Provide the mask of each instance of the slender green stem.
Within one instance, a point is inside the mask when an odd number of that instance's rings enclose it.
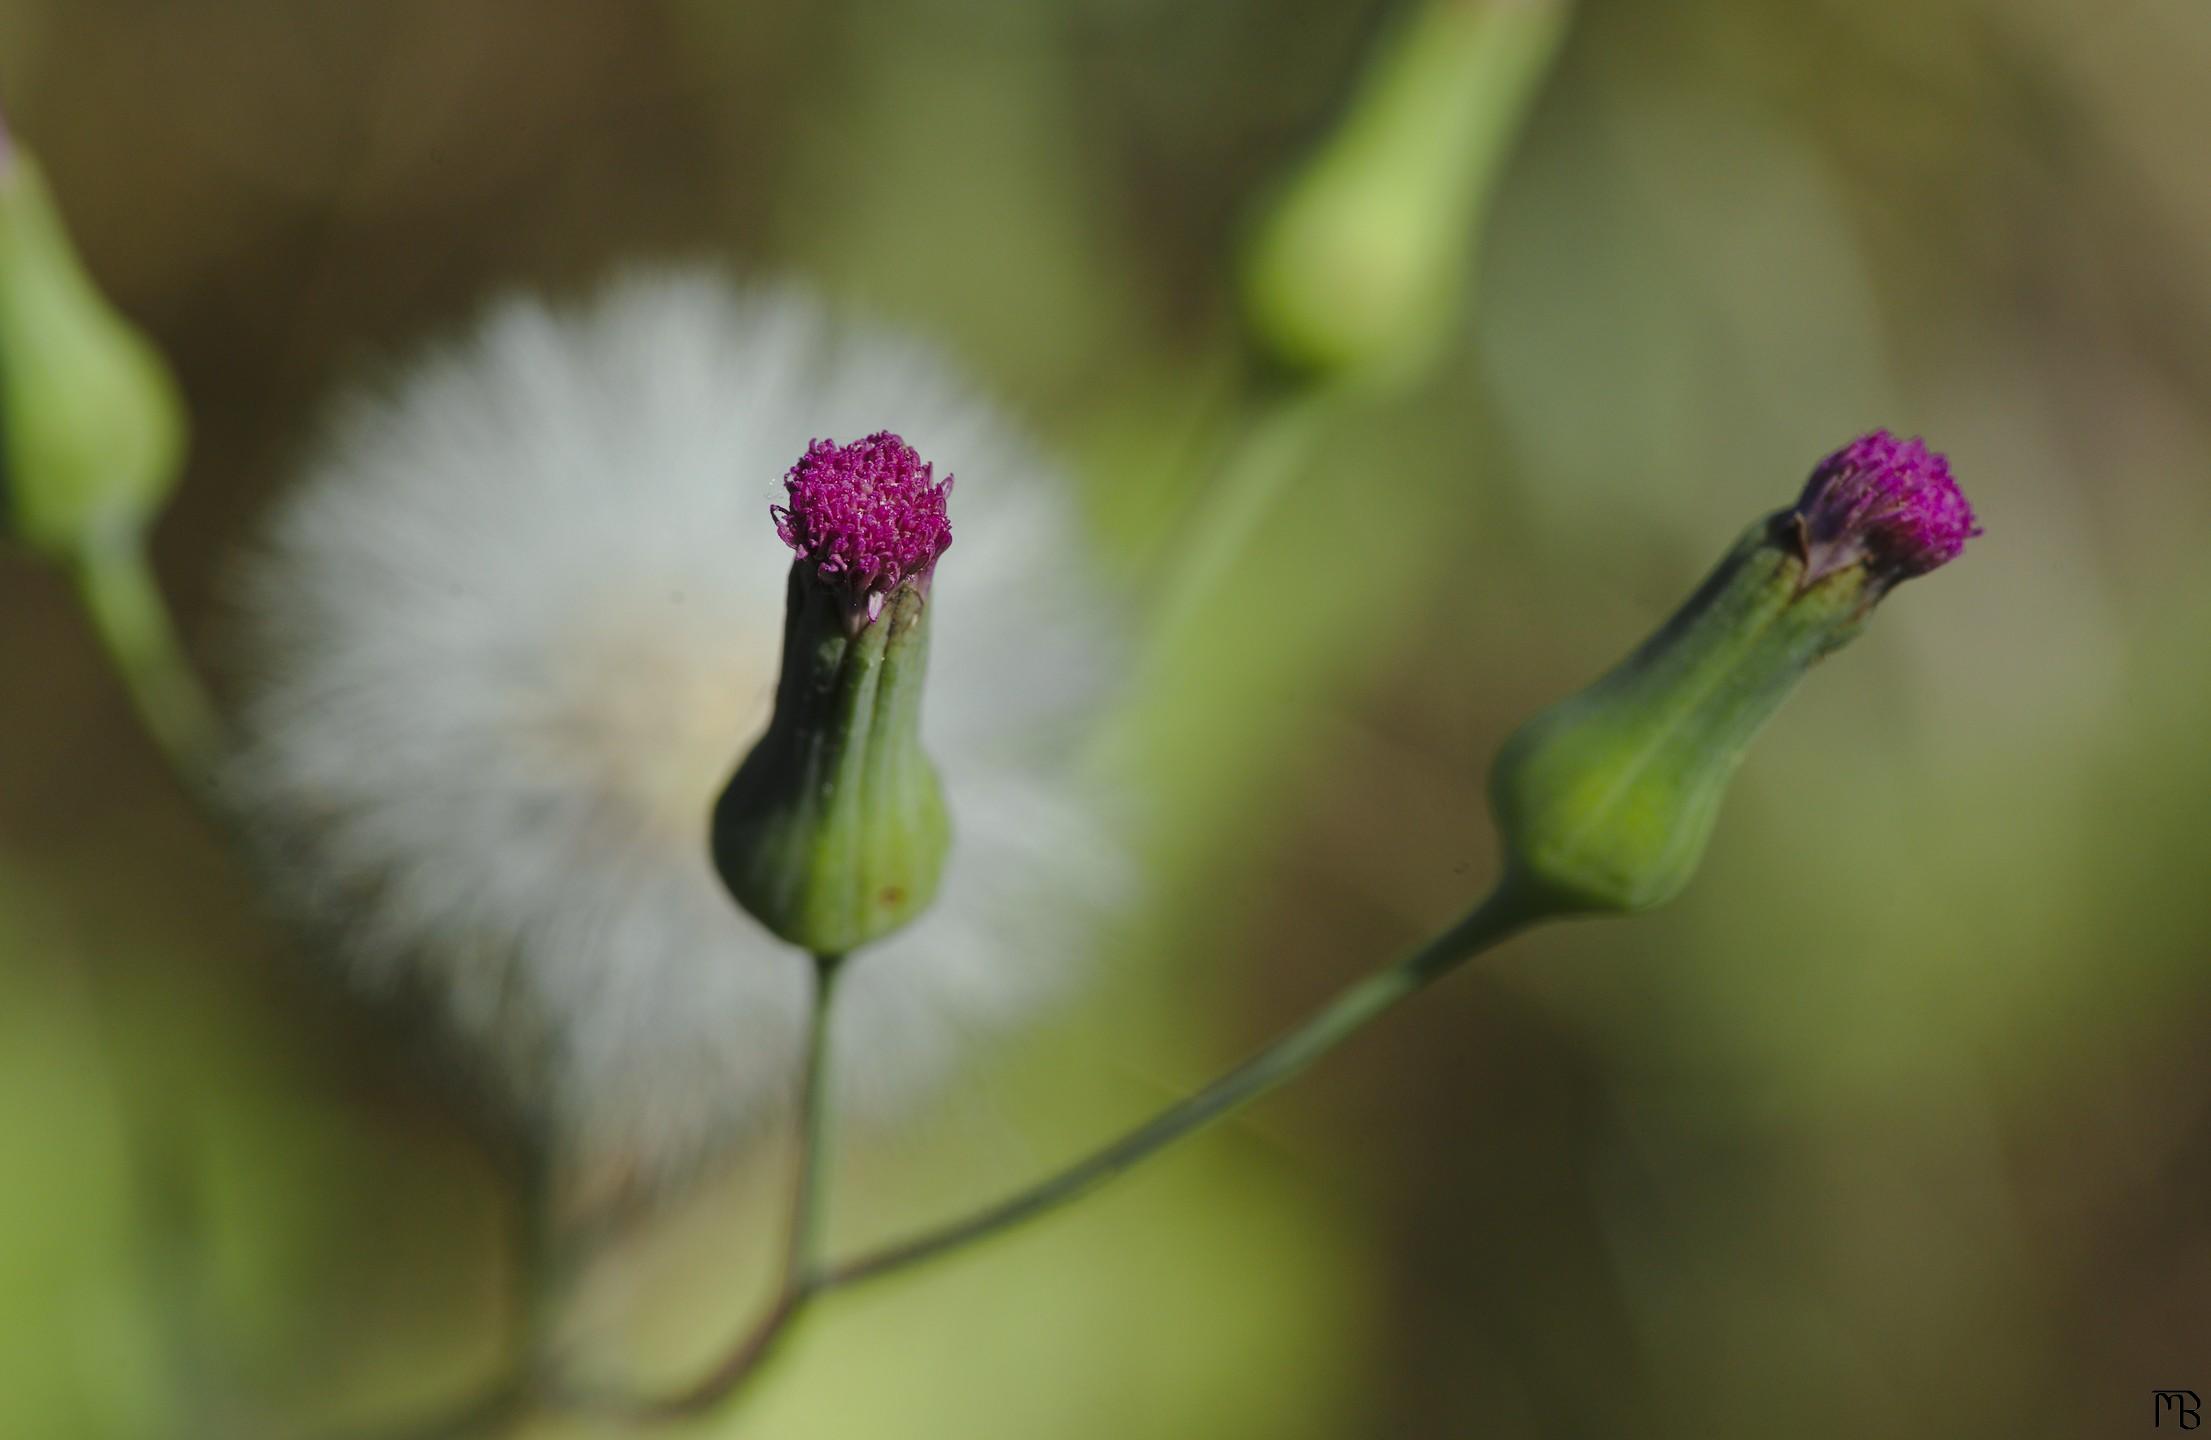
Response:
[[[570,1409],[634,1420],[673,1420],[707,1413],[755,1376],[782,1336],[813,1302],[832,1292],[883,1277],[959,1251],[1065,1206],[1177,1141],[1220,1120],[1285,1082],[1397,1003],[1460,963],[1497,945],[1541,915],[1508,883],[1462,920],[1392,966],[1353,985],[1317,1014],[1205,1088],[1072,1165],[982,1210],[834,1267],[823,1268],[807,1257],[819,1238],[818,1187],[807,1177],[825,1145],[819,1120],[809,1120],[807,1153],[815,1159],[803,1163],[791,1262],[783,1289],[733,1353],[692,1387],[672,1397],[653,1399],[578,1394],[567,1398]],[[812,1109],[826,1110],[819,1097],[822,1066],[819,1017],[807,1088]]]
[[[831,1004],[844,957],[824,956],[816,958],[804,1072],[798,1098],[798,1168],[783,1283],[786,1293],[809,1286],[818,1266],[827,1220],[827,1204],[833,1145],[830,1094],[831,1062]]]
[[[89,544],[77,557],[71,571],[84,609],[139,715],[179,778],[197,795],[205,788],[219,754],[222,729],[215,709],[181,647],[171,615],[154,578],[141,534],[132,533]]]
[[[831,1003],[844,956],[819,956],[814,965],[815,982],[803,1075],[798,1095],[798,1155],[789,1234],[780,1285],[768,1307],[726,1358],[692,1386],[671,1396],[642,1398],[576,1391],[562,1398],[567,1409],[635,1422],[666,1422],[703,1415],[737,1392],[763,1368],[821,1288],[820,1250],[826,1226],[832,1141],[829,1104]]]
[[[1404,959],[1352,985],[1318,1013],[1203,1089],[1070,1166],[974,1214],[837,1265],[821,1278],[820,1290],[839,1289],[901,1271],[998,1235],[1068,1204],[1133,1167],[1165,1147],[1228,1116],[1295,1076],[1391,1007],[1463,961],[1493,947],[1536,918],[1511,887],[1502,887],[1482,905]]]

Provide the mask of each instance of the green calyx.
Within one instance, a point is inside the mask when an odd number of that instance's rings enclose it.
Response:
[[[1814,662],[1852,639],[1884,587],[1861,564],[1806,583],[1807,571],[1783,514],[1753,525],[1683,608],[1624,662],[1587,689],[1533,719],[1507,742],[1492,769],[1491,802],[1507,849],[1511,883],[1539,908],[1556,914],[1643,910],[1670,900],[1687,885],[1705,850],[1724,792],[1756,734]]]
[[[919,716],[928,645],[925,582],[909,580],[885,597],[878,616],[868,620],[801,561],[791,571],[783,663],[772,720],[721,795],[712,818],[712,853],[718,872],[740,905],[776,935],[817,955],[845,955],[912,922],[935,897],[949,845],[950,826],[938,779],[920,744]]]
[[[170,494],[181,470],[186,430],[183,406],[172,376],[150,343],[108,304],[82,268],[35,161],[18,150],[0,172],[0,526],[50,558],[70,558],[143,529]]]

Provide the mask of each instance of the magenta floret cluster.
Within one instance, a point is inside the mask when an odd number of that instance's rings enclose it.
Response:
[[[786,476],[788,504],[770,507],[780,538],[815,567],[819,576],[874,612],[883,597],[910,578],[927,577],[952,539],[945,506],[954,479],[933,480],[933,469],[897,434],[885,430],[846,445],[816,438]]]
[[[1892,569],[1899,579],[1924,574],[1958,557],[1967,540],[1982,533],[1969,503],[1952,477],[1946,457],[1928,449],[1920,439],[1901,440],[1885,430],[1875,430],[1832,454],[1815,469],[1795,509],[1814,570],[1827,571],[1862,556]]]

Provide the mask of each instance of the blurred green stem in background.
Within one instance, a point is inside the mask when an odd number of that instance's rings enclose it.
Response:
[[[703,1414],[737,1391],[775,1355],[810,1299],[826,1287],[821,1251],[826,1230],[833,1135],[830,1097],[832,1005],[846,957],[814,956],[807,1039],[795,1116],[795,1177],[785,1252],[776,1293],[744,1338],[717,1367],[688,1390],[662,1399],[633,1399],[561,1390],[556,1311],[568,1287],[547,1279],[546,1266],[581,1259],[576,1253],[556,1258],[546,1241],[544,1205],[527,1201],[519,1251],[526,1267],[525,1288],[532,1292],[521,1360],[515,1370],[466,1406],[429,1423],[361,1433],[356,1440],[456,1440],[497,1433],[540,1411],[583,1411],[637,1423],[665,1423]]]
[[[203,796],[221,739],[215,710],[186,659],[149,563],[145,535],[182,476],[189,425],[181,392],[156,346],[105,297],[84,266],[37,161],[0,127],[0,532],[71,574],[90,619],[145,724],[188,788]]]
[[[735,1396],[754,1378],[789,1327],[820,1297],[946,1257],[1066,1206],[1178,1141],[1224,1119],[1297,1075],[1389,1009],[1461,963],[1496,946],[1547,913],[1509,880],[1463,919],[1396,963],[1350,987],[1314,1016],[1220,1078],[1105,1146],[1037,1183],[970,1215],[835,1266],[822,1267],[811,1258],[819,1234],[814,1175],[823,1148],[818,1118],[807,1120],[791,1260],[784,1289],[731,1355],[697,1384],[670,1398],[645,1398],[579,1391],[555,1398],[556,1407],[637,1422],[667,1421],[704,1415]],[[822,1108],[818,1091],[826,1047],[821,1040],[826,1005],[818,1006],[805,1109],[812,1116]]]
[[[139,716],[181,780],[197,795],[204,792],[219,754],[222,731],[217,712],[180,645],[175,625],[155,579],[142,535],[132,532],[88,542],[74,557],[69,570],[89,620]]]
[[[1256,210],[1239,261],[1237,278],[1245,376],[1209,483],[1172,536],[1172,562],[1158,580],[1154,646],[1166,646],[1215,591],[1323,430],[1331,401],[1344,393],[1385,393],[1417,381],[1432,369],[1458,319],[1490,201],[1522,125],[1563,43],[1572,10],[1566,0],[1417,0],[1396,17],[1369,55],[1343,113]]]
[[[1328,408],[1326,392],[1259,381],[1250,384],[1224,428],[1224,439],[1212,452],[1222,457],[1213,479],[1193,503],[1193,511],[1172,537],[1172,562],[1157,581],[1150,628],[1156,644],[1163,644],[1180,631],[1214,591],[1258,530],[1278,493],[1295,475],[1321,429]]]

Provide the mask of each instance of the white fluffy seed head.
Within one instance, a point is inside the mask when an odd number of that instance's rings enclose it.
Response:
[[[525,299],[499,304],[472,334],[345,409],[246,573],[251,679],[232,787],[281,897],[365,988],[427,997],[459,1057],[550,1157],[574,1204],[679,1182],[781,1116],[798,1068],[809,964],[736,909],[711,869],[706,836],[713,799],[766,720],[774,689],[788,558],[767,513],[808,440],[894,429],[961,478],[952,514],[959,543],[939,568],[924,734],[954,812],[955,845],[939,900],[917,923],[852,962],[836,1015],[839,1101],[865,1115],[895,1115],[979,1038],[1016,1021],[1062,990],[1121,884],[1125,861],[1071,774],[1072,756],[1110,673],[1116,626],[1087,565],[1066,482],[921,345],[837,326],[810,298],[683,273],[631,277],[571,314]]]

